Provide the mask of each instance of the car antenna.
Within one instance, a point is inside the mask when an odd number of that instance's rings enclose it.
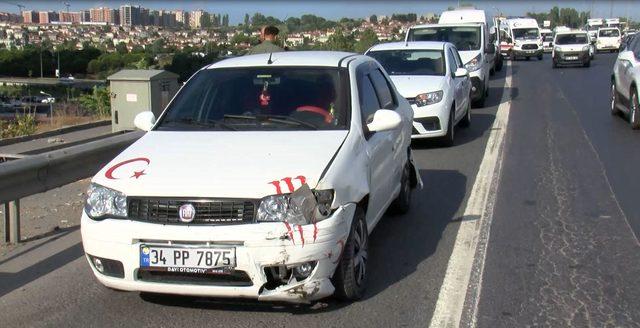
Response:
[[[268,59],[267,64],[269,64],[269,65],[273,63],[272,59],[272,55],[273,53],[271,52]]]

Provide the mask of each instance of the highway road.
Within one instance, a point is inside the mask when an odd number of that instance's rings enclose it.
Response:
[[[96,283],[84,258],[78,228],[68,228],[10,249],[0,256],[0,322],[7,327],[91,326],[96,327],[172,327],[183,326],[256,327],[426,327],[458,313],[460,326],[497,327],[539,326],[544,327],[620,327],[640,326],[640,247],[637,237],[640,233],[640,202],[633,202],[640,191],[640,171],[634,168],[640,161],[640,132],[634,132],[622,118],[610,116],[608,106],[609,77],[616,54],[599,54],[590,68],[552,69],[549,54],[544,61],[515,61],[493,77],[486,109],[474,109],[471,128],[457,130],[456,146],[444,149],[435,142],[415,142],[414,155],[426,187],[414,193],[412,210],[405,216],[386,216],[370,237],[369,288],[362,302],[349,304],[330,299],[315,304],[297,306],[237,300],[180,297],[120,292],[107,289]],[[455,303],[460,290],[467,301]],[[480,198],[482,212],[474,214]],[[462,274],[467,284],[454,279]],[[465,248],[469,239],[474,248]],[[477,195],[487,193],[486,199]]]

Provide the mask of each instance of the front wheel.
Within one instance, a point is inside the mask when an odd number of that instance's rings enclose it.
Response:
[[[449,147],[453,146],[454,145],[455,133],[454,129],[455,125],[454,123],[455,119],[455,106],[450,109],[449,117],[449,121],[447,127],[447,132],[442,141],[444,146]],[[483,98],[484,100],[484,95]]]
[[[344,245],[342,255],[333,277],[333,281],[335,288],[335,296],[340,299],[348,301],[355,301],[360,299],[364,294],[366,288],[367,274],[366,267],[368,255],[368,232],[363,209],[358,207],[355,212],[349,235]]]
[[[583,66],[584,67],[590,67],[590,61],[588,61],[584,63]]]
[[[640,105],[638,99],[638,93],[636,88],[632,89],[630,109],[629,115],[629,119],[632,129],[636,130],[640,128]]]
[[[468,104],[466,111],[466,113],[464,117],[460,122],[459,125],[462,127],[466,128],[470,126],[471,122],[471,110],[469,105]]]
[[[543,55],[542,54],[537,56],[538,60],[543,60]]]

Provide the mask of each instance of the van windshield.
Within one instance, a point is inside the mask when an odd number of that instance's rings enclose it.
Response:
[[[513,33],[515,39],[521,40],[525,40],[536,39],[540,37],[539,30],[536,28],[515,28],[517,29],[512,29]]]
[[[279,130],[327,130],[346,129],[349,123],[348,86],[348,74],[339,74],[338,68],[290,67],[249,67],[238,68],[203,69],[190,79],[172,101],[158,126],[157,130],[228,130],[232,131]]]
[[[480,26],[434,26],[432,27],[422,27],[411,29],[409,32],[408,41],[432,41],[449,42],[455,45],[459,51],[476,50],[480,49],[482,44],[481,39],[481,33]]]
[[[555,44],[558,45],[580,45],[589,44],[588,39],[586,34],[562,34],[556,36]]]
[[[377,60],[385,69],[391,75],[430,75],[445,76],[445,63],[442,50],[386,50],[382,51],[371,51],[367,55]]]
[[[618,30],[616,29],[601,29],[598,36],[601,37],[618,37],[620,34]]]

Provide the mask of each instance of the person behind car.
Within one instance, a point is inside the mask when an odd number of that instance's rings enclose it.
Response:
[[[262,28],[260,36],[261,43],[255,46],[248,50],[247,55],[267,53],[280,52],[286,51],[284,49],[275,44],[279,29],[274,26],[270,25]]]

